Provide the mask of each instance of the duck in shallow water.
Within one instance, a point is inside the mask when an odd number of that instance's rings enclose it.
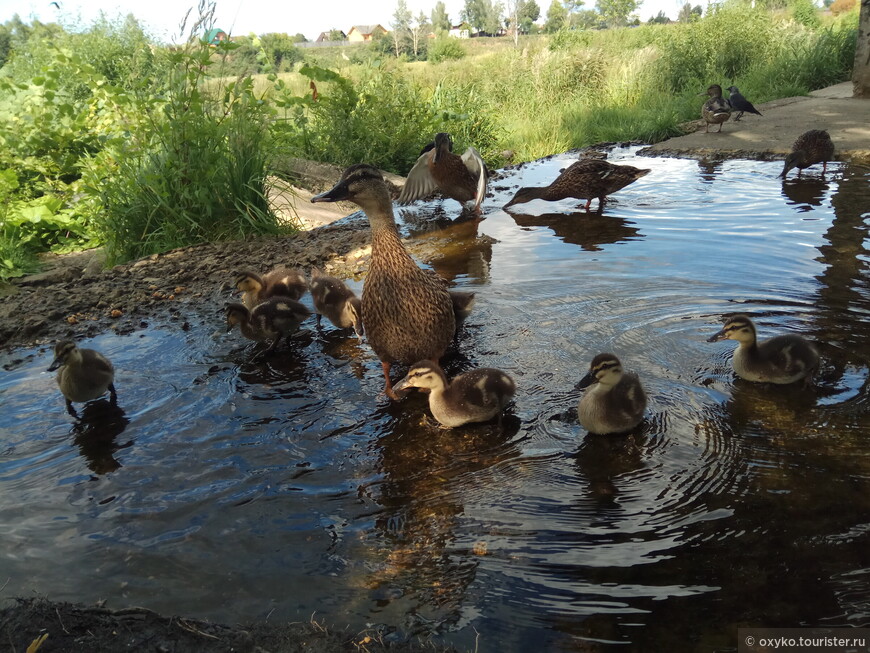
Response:
[[[279,296],[295,300],[300,299],[308,288],[308,283],[303,273],[298,269],[279,266],[262,276],[250,271],[246,271],[239,274],[236,279],[237,289],[242,292],[242,303],[252,310],[259,304],[272,297]]]
[[[792,150],[786,157],[784,167],[780,177],[784,179],[789,171],[794,168],[798,168],[798,178],[802,170],[818,163],[823,163],[823,177],[826,172],[827,161],[833,159],[834,151],[834,145],[828,132],[823,130],[809,130],[798,137],[792,146]]]
[[[353,328],[358,338],[362,339],[363,331],[361,316],[361,301],[347,285],[339,279],[325,274],[315,267],[311,272],[310,291],[317,315],[316,320],[319,328],[322,314],[335,326],[341,329]]]
[[[267,352],[273,351],[278,345],[282,338],[289,339],[303,321],[309,317],[311,313],[307,307],[299,302],[288,297],[272,297],[250,309],[242,303],[229,303],[226,307],[227,332],[238,326],[244,337],[257,342],[271,342]]]
[[[581,425],[589,431],[597,434],[624,433],[636,427],[642,421],[647,403],[647,398],[637,374],[623,371],[621,362],[614,354],[603,353],[593,357],[588,374],[584,376],[578,384],[578,389],[588,388],[578,403],[578,415]]]
[[[110,392],[110,399],[113,406],[118,402],[114,383],[114,369],[112,364],[105,356],[93,349],[78,348],[73,341],[66,340],[57,343],[54,350],[55,357],[47,371],[59,370],[56,377],[58,385],[65,399],[67,411],[71,416],[78,417],[72,402],[85,402],[103,396],[106,392]]]
[[[371,224],[372,244],[371,261],[364,284],[361,301],[363,326],[368,343],[381,361],[385,380],[385,393],[392,399],[399,399],[393,389],[390,374],[392,364],[397,362],[410,365],[420,360],[439,360],[452,341],[456,324],[452,299],[442,280],[418,267],[406,250],[398,234],[388,188],[380,172],[374,167],[364,164],[357,164],[346,169],[333,189],[312,198],[312,202],[351,201],[362,208]]]

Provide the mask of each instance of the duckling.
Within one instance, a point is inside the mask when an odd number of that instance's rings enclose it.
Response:
[[[589,431],[596,434],[622,433],[631,430],[642,421],[647,402],[647,398],[637,374],[623,372],[621,363],[615,355],[608,353],[603,353],[594,357],[590,365],[590,372],[578,383],[578,389],[592,386],[581,398],[578,405],[578,415],[581,425]]]
[[[274,296],[286,297],[293,300],[297,300],[301,298],[308,288],[308,283],[304,275],[300,270],[279,266],[272,270],[262,277],[254,272],[246,271],[237,276],[236,283],[238,290],[242,292],[242,303],[251,310],[260,303]]]
[[[472,312],[476,297],[474,292],[470,291],[463,291],[449,290],[454,313],[457,324],[469,316]]]
[[[723,99],[721,85],[714,84],[709,86],[706,92],[698,95],[710,95],[709,99],[702,105],[701,115],[705,122],[705,133],[708,133],[710,124],[718,124],[720,129],[716,132],[721,132],[722,124],[730,118],[732,108],[728,100]]]
[[[311,313],[306,306],[291,298],[278,296],[269,299],[259,304],[251,310],[242,303],[227,303],[226,310],[227,332],[231,331],[237,324],[245,337],[251,340],[259,342],[272,341],[266,353],[273,351],[277,346],[282,337],[288,338]]]
[[[746,112],[761,116],[763,115],[739,92],[737,87],[732,85],[727,89],[729,92],[729,96],[728,100],[733,110],[738,111],[738,113],[735,117],[735,122],[740,120],[745,111]]]
[[[528,202],[534,199],[542,199],[548,201],[557,201],[567,198],[586,199],[585,211],[589,211],[592,199],[599,198],[598,210],[602,209],[607,195],[618,191],[651,172],[651,169],[641,169],[626,165],[617,165],[602,159],[593,159],[589,158],[576,161],[559,175],[550,185],[543,187],[524,187],[519,189],[515,195],[504,207],[505,209],[516,204]]]
[[[486,192],[487,172],[485,164],[475,148],[469,147],[461,157],[452,152],[452,140],[448,133],[436,133],[434,147],[430,149],[426,147],[408,174],[407,179],[398,199],[400,204],[407,204],[427,196],[436,190],[462,203],[474,200],[473,211],[478,212]]]
[[[823,163],[823,177],[826,172],[827,161],[833,158],[834,146],[828,131],[812,129],[802,134],[797,138],[792,147],[792,151],[786,156],[784,168],[780,176],[784,179],[790,169],[798,167],[798,178],[802,170],[820,162]]]
[[[316,311],[316,319],[318,327],[320,327],[321,315],[325,315],[336,327],[343,329],[353,327],[358,338],[362,339],[363,331],[361,317],[361,301],[349,287],[342,281],[334,277],[326,275],[315,267],[311,272],[310,291]]]
[[[426,272],[417,266],[402,244],[394,219],[389,190],[380,172],[373,166],[358,164],[347,168],[334,188],[312,198],[312,202],[352,201],[363,209],[371,225],[372,243],[371,261],[362,293],[362,321],[369,344],[381,361],[385,380],[385,392],[391,399],[399,399],[393,389],[389,374],[393,361],[409,365],[419,360],[439,360],[452,341],[455,331],[455,319],[451,297],[444,284],[437,276]]]
[[[395,387],[397,391],[414,387],[429,390],[429,407],[436,420],[445,427],[452,428],[472,422],[485,422],[498,415],[500,426],[502,412],[516,392],[516,385],[513,379],[503,371],[492,368],[478,368],[459,375],[449,382],[438,364],[430,360],[423,360],[413,364],[408,373]]]
[[[85,402],[100,397],[108,391],[112,405],[117,405],[117,397],[114,385],[114,369],[112,363],[104,356],[94,349],[79,349],[73,341],[65,340],[56,344],[54,351],[56,356],[47,371],[59,370],[56,379],[59,387],[65,399],[67,412],[76,418],[78,416],[71,402]]]
[[[733,369],[738,376],[749,381],[779,384],[789,384],[803,379],[806,385],[811,384],[813,376],[819,365],[819,355],[815,347],[801,336],[794,334],[780,335],[759,343],[754,323],[748,316],[741,314],[729,317],[720,331],[708,338],[708,343],[726,339],[735,340],[739,343],[732,360]]]

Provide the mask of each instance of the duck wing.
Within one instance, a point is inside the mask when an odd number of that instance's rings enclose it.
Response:
[[[406,181],[397,200],[401,204],[408,204],[416,200],[429,196],[438,189],[438,184],[432,176],[429,166],[434,150],[429,150],[420,156],[408,174]]]
[[[484,162],[478,151],[471,145],[463,154],[461,158],[463,162],[468,169],[477,179],[477,186],[475,198],[475,208],[479,207],[485,197],[488,171]]]

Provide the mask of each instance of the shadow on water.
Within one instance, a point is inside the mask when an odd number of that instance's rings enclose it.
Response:
[[[869,171],[843,163],[832,167],[825,179],[779,180],[780,162],[639,159],[631,148],[613,151],[610,158],[653,171],[614,196],[600,214],[577,213],[576,203],[530,203],[514,216],[499,210],[519,185],[547,184],[574,158],[566,154],[504,172],[480,220],[456,220],[453,206],[421,202],[405,212],[412,254],[456,288],[476,291],[477,302],[444,366],[450,376],[474,366],[500,367],[517,379],[518,392],[501,429],[494,423],[444,431],[433,422],[422,392],[395,403],[384,400],[380,362],[351,332],[309,323],[271,355],[222,328],[222,296],[189,318],[191,329],[181,333],[171,323],[126,336],[106,333],[83,344],[105,353],[115,364],[120,409],[102,401],[85,404],[78,422],[67,417],[53,377],[45,373],[47,348],[5,354],[0,389],[0,556],[8,596],[42,592],[60,600],[109,601],[224,621],[321,618],[358,628],[382,623],[472,650],[734,651],[738,626],[870,626],[870,452],[868,221]],[[815,388],[773,387],[736,380],[730,366],[735,342],[707,343],[723,315],[740,311],[754,316],[761,338],[797,331],[818,342],[823,362]],[[650,400],[646,419],[638,431],[619,437],[589,436],[576,421],[577,382],[600,351],[612,351],[641,378]]]

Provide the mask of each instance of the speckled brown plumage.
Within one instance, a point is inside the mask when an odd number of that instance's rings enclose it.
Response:
[[[317,323],[320,324],[320,315],[326,316],[334,326],[340,328],[353,328],[358,337],[362,337],[363,329],[361,321],[361,301],[349,287],[341,280],[325,274],[315,267],[311,274],[311,280],[309,285],[313,303],[317,312]]]
[[[617,165],[601,159],[580,159],[567,168],[549,186],[520,188],[512,199],[505,205],[505,209],[513,205],[530,201],[534,199],[542,199],[548,201],[556,201],[568,198],[583,199],[587,200],[585,208],[588,212],[592,199],[599,199],[599,211],[603,206],[606,196],[618,191],[652,171],[648,169],[641,169],[626,165]]]
[[[801,171],[806,168],[818,163],[823,163],[823,176],[826,172],[827,161],[833,159],[834,145],[828,132],[824,130],[809,130],[799,136],[793,144],[791,153],[786,157],[783,171],[779,177],[785,178],[789,170],[796,167],[800,176]]]
[[[241,272],[237,277],[236,282],[238,290],[242,291],[242,303],[251,310],[261,303],[272,297],[279,296],[297,300],[302,297],[308,288],[308,283],[303,273],[298,269],[279,266],[262,276],[250,271]]]
[[[438,133],[435,138],[435,144],[433,148],[423,152],[409,173],[398,200],[402,205],[427,196],[436,190],[461,203],[475,201],[474,209],[478,209],[485,195],[486,189],[486,167],[477,151],[472,146],[461,156],[452,152],[452,142],[448,133]]]
[[[706,92],[699,95],[708,95],[709,99],[702,105],[701,111],[701,115],[705,123],[705,133],[708,133],[710,124],[718,124],[719,128],[716,133],[721,132],[722,124],[730,118],[732,108],[728,100],[723,98],[721,85],[714,84],[709,86]]]
[[[271,342],[268,352],[276,348],[282,337],[289,337],[311,313],[305,305],[288,297],[277,296],[260,303],[251,310],[241,303],[229,303],[226,308],[227,331],[238,325],[243,335],[248,339],[259,342]]]
[[[594,357],[590,364],[590,371],[578,384],[579,388],[588,388],[578,403],[578,417],[582,426],[591,432],[599,434],[620,433],[633,429],[642,421],[647,403],[647,398],[637,374],[623,371],[621,363],[615,355],[608,353],[602,353]]]
[[[312,198],[312,202],[348,200],[363,208],[369,220],[372,234],[372,255],[362,294],[362,318],[368,342],[383,364],[387,395],[396,398],[389,376],[391,364],[396,361],[408,365],[422,359],[439,360],[454,336],[455,320],[451,298],[442,281],[418,267],[405,249],[397,232],[388,189],[379,171],[371,166],[360,164],[347,168],[334,189]]]

